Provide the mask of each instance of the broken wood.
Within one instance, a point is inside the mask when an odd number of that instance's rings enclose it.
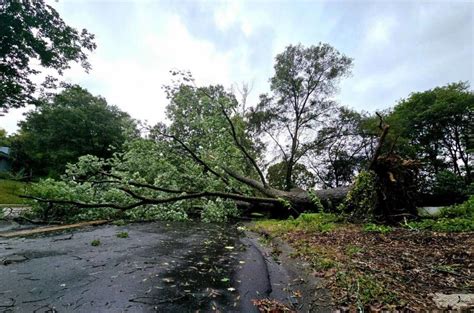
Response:
[[[27,236],[31,235],[44,233],[57,231],[70,229],[82,227],[87,226],[92,226],[101,225],[109,222],[109,220],[97,220],[95,221],[83,222],[79,223],[56,226],[39,227],[32,229],[28,229],[16,231],[6,232],[0,233],[0,237],[7,238],[15,237],[20,236]]]

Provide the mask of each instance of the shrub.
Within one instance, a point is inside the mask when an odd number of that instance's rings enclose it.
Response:
[[[362,171],[356,178],[354,183],[343,202],[338,207],[338,211],[346,212],[359,219],[371,219],[374,213],[377,203],[376,178],[376,174],[372,171]]]
[[[464,202],[460,204],[449,206],[442,209],[441,210],[440,217],[450,218],[455,217],[470,217],[474,218],[474,196],[470,196],[469,199]]]
[[[471,218],[439,218],[437,219],[424,219],[420,221],[410,222],[406,224],[406,227],[423,230],[429,230],[441,232],[459,232],[474,231],[474,220]]]
[[[438,218],[428,218],[418,221],[406,223],[406,227],[418,229],[424,229],[443,232],[455,232],[474,231],[474,196],[470,196],[468,200],[460,204],[449,206],[442,209]]]

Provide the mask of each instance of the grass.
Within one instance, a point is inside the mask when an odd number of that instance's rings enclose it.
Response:
[[[93,246],[99,246],[101,244],[100,240],[96,239],[92,241],[91,244]]]
[[[3,179],[0,179],[0,206],[7,204],[24,205],[25,201],[18,196],[23,193],[24,193],[26,188],[27,188],[27,184],[22,182],[15,181]]]
[[[376,233],[386,234],[392,231],[392,227],[384,225],[381,225],[370,223],[364,225],[363,229],[365,232],[369,232]]]
[[[257,221],[251,229],[258,232],[262,230],[268,233],[270,233],[276,236],[283,235],[289,232],[296,231],[319,232],[329,232],[335,229],[342,221],[342,219],[334,214],[326,213],[303,213],[298,218],[294,219],[291,218],[287,220],[265,220]]]

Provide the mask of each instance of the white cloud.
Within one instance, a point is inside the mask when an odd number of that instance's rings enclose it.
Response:
[[[226,31],[231,26],[237,22],[238,18],[241,14],[241,7],[239,1],[229,1],[220,3],[214,11],[214,20],[217,27],[222,31]]]
[[[393,32],[397,24],[396,20],[392,17],[382,16],[378,17],[369,24],[365,39],[365,44],[372,46],[383,45],[390,43],[392,39]]]

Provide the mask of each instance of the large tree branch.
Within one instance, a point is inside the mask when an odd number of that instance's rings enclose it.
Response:
[[[124,180],[124,178],[113,174],[102,171],[98,172],[102,175],[113,178],[114,178],[118,180],[77,180],[75,181],[85,182],[89,182],[95,184],[108,184],[106,183],[115,184],[125,184],[130,185],[136,187],[140,187],[168,193],[173,193],[177,194],[185,192],[186,191],[162,187],[146,183],[137,182],[132,180]]]
[[[125,205],[122,206],[115,203],[87,203],[76,201],[69,200],[53,199],[47,199],[29,195],[20,195],[19,197],[27,199],[35,200],[39,202],[47,203],[62,204],[71,205],[82,208],[108,208],[106,207],[112,208],[123,211],[127,210],[132,209],[139,206],[149,204],[144,201],[140,201]]]
[[[108,207],[123,211],[135,208],[143,205],[162,204],[185,200],[189,200],[201,198],[218,198],[229,199],[251,203],[267,203],[280,204],[279,200],[274,198],[254,197],[237,194],[222,192],[209,192],[207,191],[195,193],[185,194],[178,196],[163,198],[148,198],[140,195],[135,192],[125,188],[120,189],[125,192],[133,198],[139,200],[139,201],[126,205],[121,206],[114,203],[87,203],[78,201],[55,199],[47,199],[34,196],[22,195],[20,197],[34,200],[45,203],[63,204],[75,206],[81,208],[103,208]]]
[[[247,150],[240,142],[237,136],[236,130],[234,125],[230,117],[227,113],[225,109],[222,105],[220,105],[221,109],[221,110],[227,121],[228,122],[231,129],[231,133],[234,140],[234,141],[238,147],[245,156],[251,163],[256,170],[264,187],[267,187],[267,183],[264,177],[263,173],[257,164],[254,158],[249,154]]]
[[[259,191],[263,194],[269,197],[273,197],[275,198],[281,196],[281,193],[277,190],[268,186],[266,187],[261,183],[253,179],[246,177],[240,175],[227,168],[223,168],[226,173],[238,181]]]
[[[213,96],[209,94],[206,90],[202,89],[200,91],[211,100],[217,102],[221,109],[221,111],[229,125],[231,130],[231,134],[235,143],[239,149],[250,162],[257,172],[264,186],[266,187],[267,185],[265,178],[262,172],[256,162],[254,158],[249,154],[247,150],[240,142],[238,138],[236,130],[234,124],[229,116],[226,111],[225,108],[218,100],[216,101]]]

